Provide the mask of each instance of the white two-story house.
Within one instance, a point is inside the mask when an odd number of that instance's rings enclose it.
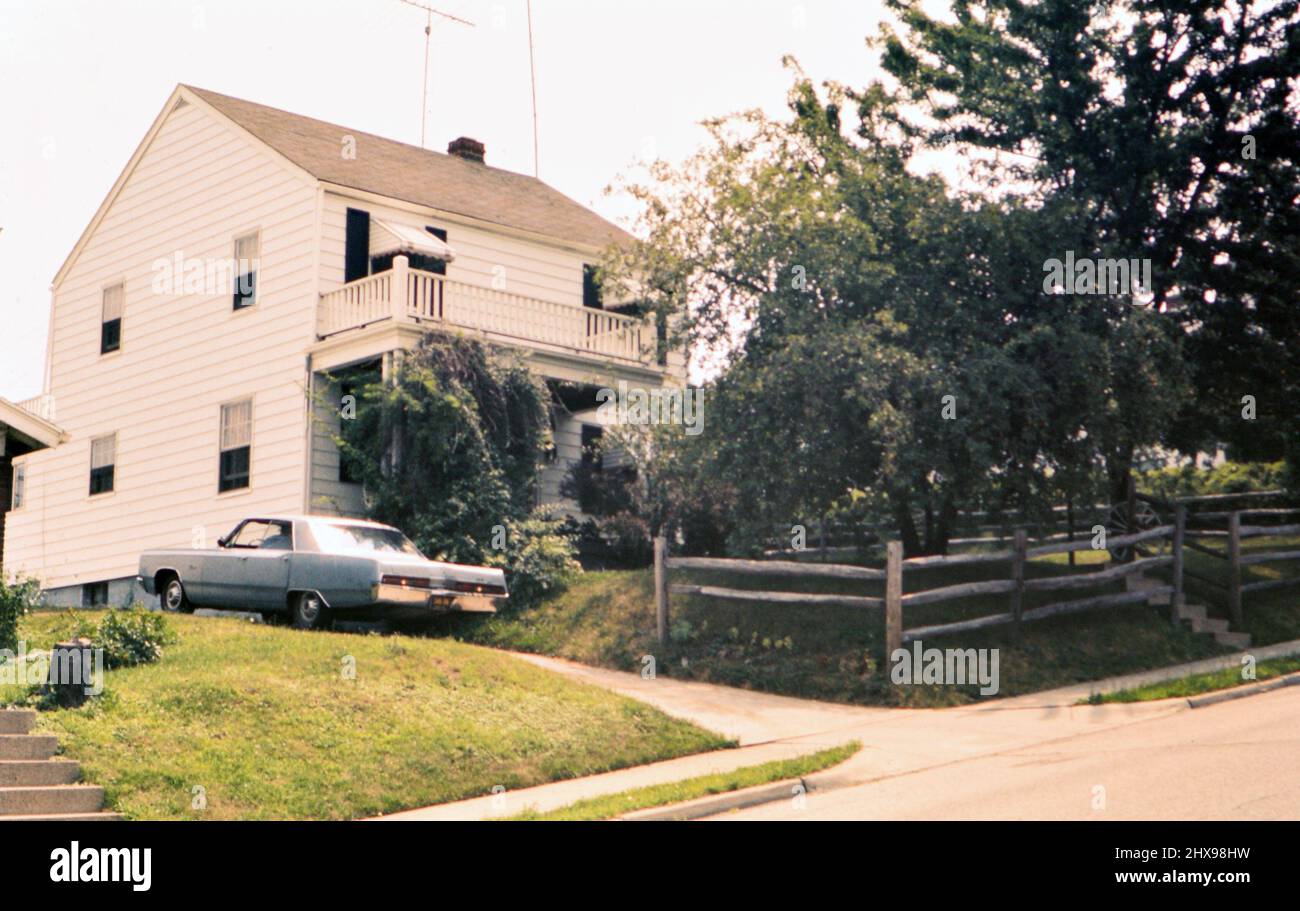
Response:
[[[656,323],[602,300],[592,269],[607,246],[628,240],[623,231],[535,178],[492,168],[477,141],[459,139],[443,154],[188,86],[177,87],[54,279],[44,393],[25,403],[0,402],[0,503],[5,508],[0,563],[5,574],[38,577],[55,604],[126,603],[143,595],[133,586],[139,552],[150,548],[209,545],[247,515],[282,513],[362,514],[363,491],[349,479],[333,442],[338,400],[350,386],[384,374],[432,326],[463,332],[521,353],[553,390],[556,457],[543,473],[539,501],[558,502],[560,480],[597,429],[595,391],[620,382],[649,389],[684,383],[685,355],[662,344]]]

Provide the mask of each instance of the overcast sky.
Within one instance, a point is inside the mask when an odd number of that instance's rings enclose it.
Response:
[[[183,82],[400,140],[419,144],[425,13],[395,0],[0,0],[0,315],[0,395],[15,401],[40,392],[48,318],[49,283],[177,83]],[[881,15],[875,0],[533,0],[542,179],[620,223],[632,212],[628,200],[604,196],[604,189],[640,157],[680,160],[701,142],[700,119],[751,107],[780,112],[791,80],[780,59],[793,53],[812,77],[865,86],[876,74],[863,41],[877,30]],[[433,5],[476,23],[474,28],[435,19],[431,54],[427,146],[443,151],[450,140],[464,134],[485,141],[490,164],[530,174],[533,164],[526,0],[434,0]]]

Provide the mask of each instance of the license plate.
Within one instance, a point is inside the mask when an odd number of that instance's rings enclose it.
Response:
[[[433,608],[449,608],[453,606],[455,601],[454,596],[446,595],[431,595],[429,599],[429,606]]]

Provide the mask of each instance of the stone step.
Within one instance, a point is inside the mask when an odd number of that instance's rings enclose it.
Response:
[[[0,761],[0,787],[57,785],[76,783],[80,778],[80,764],[76,761],[53,759],[55,760],[8,760]]]
[[[22,710],[9,709],[0,711],[0,734],[26,734],[31,731],[36,719],[36,712],[32,710]]]
[[[0,823],[7,822],[41,821],[50,822],[84,822],[107,821],[123,821],[123,816],[118,813],[107,811],[102,812],[80,813],[28,814],[0,815]]]
[[[1203,619],[1194,619],[1190,622],[1190,626],[1193,632],[1198,633],[1207,633],[1211,634],[1224,633],[1229,632],[1229,621],[1217,618],[1205,618]]]
[[[58,744],[57,737],[50,735],[12,734],[0,734],[0,760],[47,760],[54,754]]]
[[[1194,604],[1184,604],[1178,612],[1178,616],[1180,620],[1206,619],[1207,615],[1207,609],[1204,605]]]
[[[97,813],[103,808],[104,793],[102,787],[78,784],[37,787],[0,787],[0,815],[32,815]]]
[[[1214,638],[1219,644],[1236,649],[1246,649],[1250,647],[1252,643],[1251,634],[1244,632],[1219,632],[1214,634]]]

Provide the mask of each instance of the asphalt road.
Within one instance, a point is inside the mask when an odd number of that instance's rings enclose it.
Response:
[[[1053,730],[1050,738],[1027,737],[1022,744],[954,756],[949,762],[885,774],[872,781],[816,790],[805,796],[714,817],[720,820],[1016,820],[1222,820],[1300,819],[1300,686],[1198,709],[1171,711],[1148,710],[1116,724],[1119,706],[1105,706],[1106,723]],[[874,748],[888,754],[891,744],[874,742],[868,726],[858,734],[868,755]],[[937,713],[928,719],[939,739],[946,735]],[[1036,728],[1045,720],[1035,711],[1023,720]]]

